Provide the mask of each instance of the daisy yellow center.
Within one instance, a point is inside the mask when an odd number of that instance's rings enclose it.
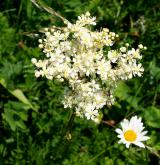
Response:
[[[137,136],[137,134],[132,130],[127,130],[124,134],[125,140],[130,141],[128,142],[132,142],[136,140]]]

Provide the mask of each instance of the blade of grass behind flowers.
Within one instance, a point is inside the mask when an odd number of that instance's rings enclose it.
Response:
[[[53,15],[59,18],[65,23],[69,23],[69,21],[65,18],[56,12],[50,7],[47,6],[43,1],[39,0],[31,0],[32,3],[40,9],[41,9],[46,11],[52,15]]]

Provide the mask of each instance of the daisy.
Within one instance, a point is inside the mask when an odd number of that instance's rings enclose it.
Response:
[[[141,142],[144,141],[145,141],[149,139],[149,137],[147,136],[145,136],[147,132],[148,131],[143,131],[144,127],[143,128],[143,123],[141,121],[141,117],[137,118],[137,116],[135,116],[131,118],[130,121],[126,119],[124,119],[121,123],[122,129],[117,128],[115,131],[119,134],[118,137],[119,139],[120,137],[119,143],[121,143],[125,144],[128,149],[130,145],[130,144],[134,144],[140,147],[145,148],[145,145]]]

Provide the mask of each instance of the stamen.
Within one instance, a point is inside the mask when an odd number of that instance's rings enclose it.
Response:
[[[126,140],[130,142],[132,142],[136,140],[137,136],[137,134],[132,130],[127,130],[124,134],[125,141]]]

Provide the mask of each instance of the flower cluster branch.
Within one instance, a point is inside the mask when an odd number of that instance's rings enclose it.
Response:
[[[53,27],[45,29],[45,38],[39,40],[39,48],[41,48],[44,53],[46,57],[42,60],[32,59],[32,63],[36,66],[35,75],[37,77],[45,77],[50,80],[56,79],[61,82],[66,81],[69,85],[69,89],[66,93],[63,102],[65,108],[74,108],[77,116],[84,118],[90,119],[96,122],[99,122],[102,116],[101,109],[106,105],[110,105],[114,104],[114,91],[117,85],[120,80],[126,80],[136,76],[141,76],[144,70],[140,62],[141,58],[142,60],[141,50],[146,48],[141,44],[136,48],[130,48],[129,43],[118,49],[112,49],[112,45],[115,44],[116,39],[119,37],[118,35],[106,28],[104,28],[100,31],[93,31],[92,26],[96,25],[96,17],[91,17],[89,12],[88,12],[78,17],[78,19],[75,24],[65,21],[64,22],[66,26],[62,28]]]

